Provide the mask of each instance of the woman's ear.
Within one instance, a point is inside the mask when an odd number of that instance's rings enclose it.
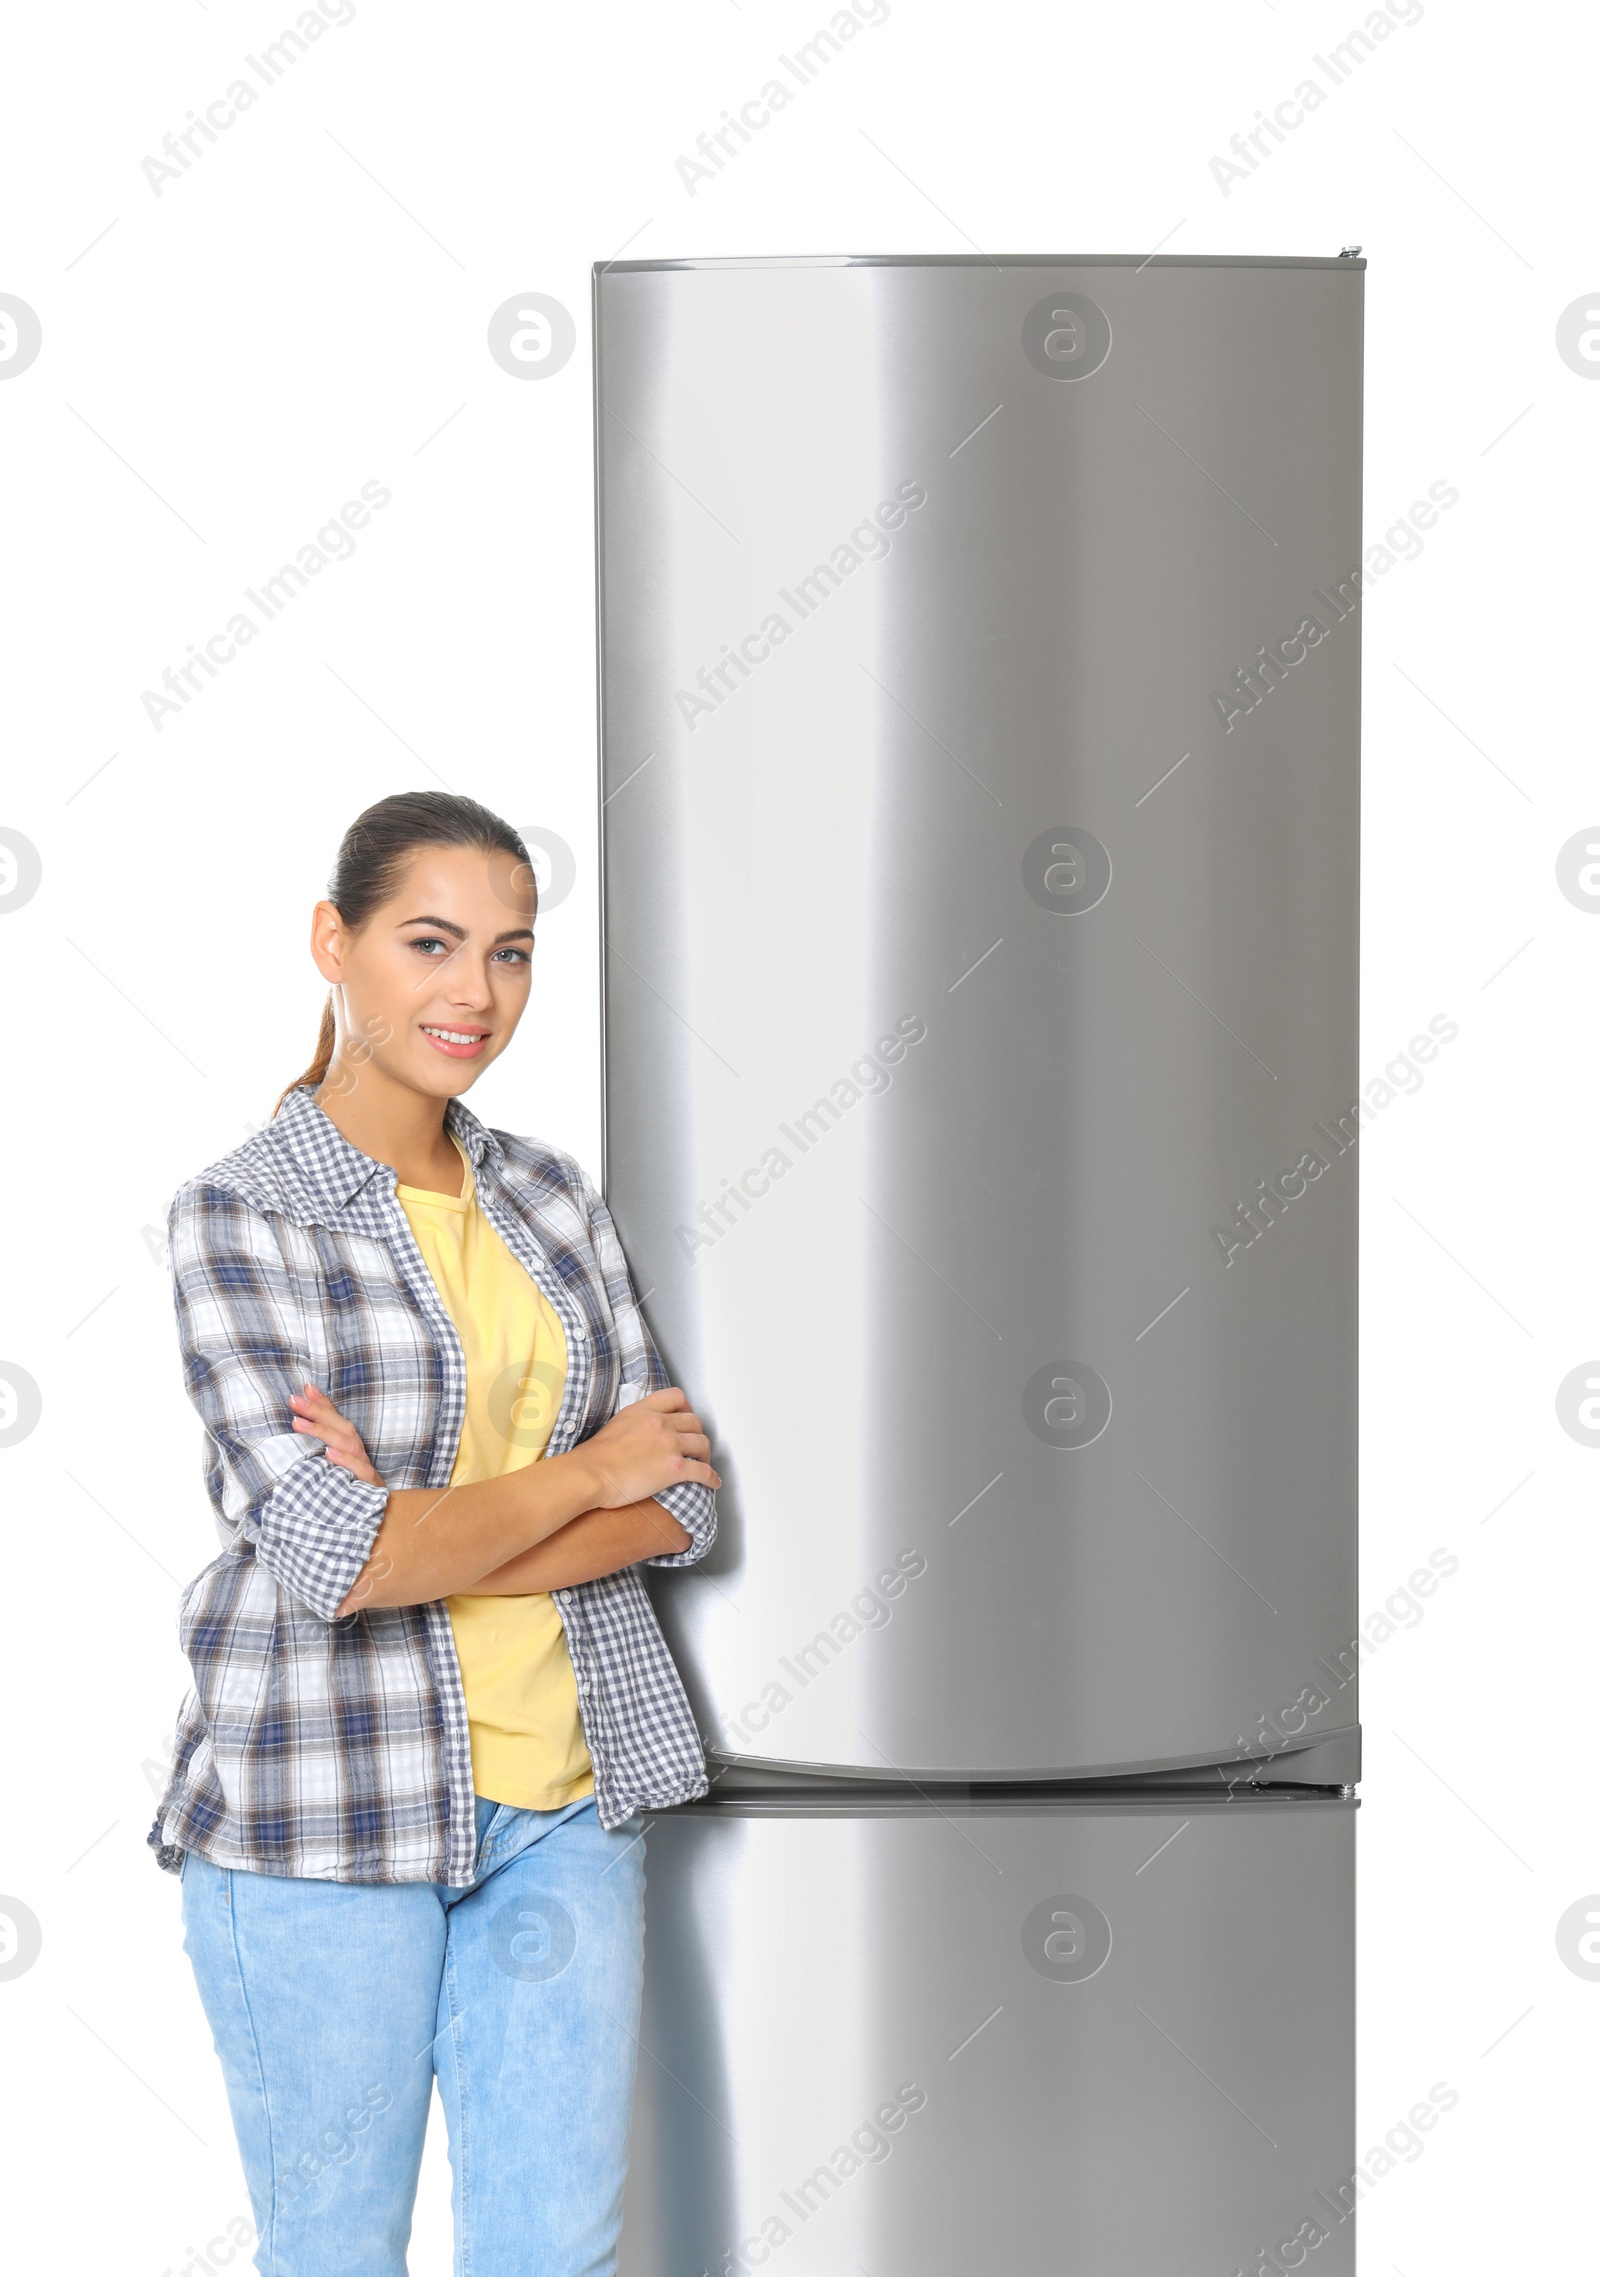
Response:
[[[332,902],[322,899],[315,906],[312,918],[310,947],[313,959],[322,978],[332,986],[338,986],[342,980],[342,959],[345,937],[345,928],[338,910]]]

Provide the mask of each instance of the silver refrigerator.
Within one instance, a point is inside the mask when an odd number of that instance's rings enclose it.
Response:
[[[646,1999],[622,2265],[628,2275],[1203,2277],[1354,2269],[1353,1968],[1359,611],[1363,261],[1329,258],[864,258],[607,263],[595,276],[601,670],[605,1188],[662,1356],[708,1421],[724,1481],[714,1553],[651,1584],[705,1737],[712,1791],[650,1826]]]

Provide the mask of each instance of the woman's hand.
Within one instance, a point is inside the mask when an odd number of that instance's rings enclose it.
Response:
[[[709,1462],[710,1441],[681,1387],[671,1386],[649,1393],[616,1414],[576,1450],[589,1466],[597,1491],[595,1508],[615,1509],[656,1496],[665,1486],[690,1480],[716,1488],[723,1482]]]
[[[379,1477],[354,1426],[341,1415],[322,1391],[307,1382],[304,1395],[292,1395],[289,1402],[295,1418],[294,1431],[322,1440],[329,1461],[348,1470],[363,1482],[381,1487],[385,1484]]]

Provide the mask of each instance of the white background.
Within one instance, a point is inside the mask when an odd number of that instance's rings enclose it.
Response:
[[[473,1105],[599,1162],[588,279],[595,258],[837,251],[1367,254],[1367,540],[1443,479],[1460,501],[1366,599],[1364,1079],[1443,1012],[1461,1035],[1363,1137],[1364,1614],[1440,1547],[1460,1568],[1375,1651],[1365,1679],[1360,2149],[1444,2079],[1460,2103],[1362,2210],[1363,2268],[1414,2277],[1580,2264],[1591,2246],[1599,1989],[1560,1960],[1557,1918],[1600,1883],[1591,1750],[1597,1456],[1557,1424],[1556,1385],[1597,1353],[1592,991],[1600,927],[1556,889],[1557,851],[1596,820],[1592,569],[1599,388],[1556,353],[1561,311],[1599,290],[1590,17],[1428,1],[1226,195],[1210,165],[1368,13],[1338,0],[1154,0],[1137,10],[899,0],[693,198],[674,165],[830,14],[796,0],[589,8],[363,0],[159,197],[140,166],[295,16],[262,0],[98,5],[10,15],[0,285],[39,313],[43,352],[0,390],[0,615],[8,651],[0,821],[40,849],[43,886],[0,924],[11,1074],[0,1351],[42,1387],[43,1422],[3,1465],[5,1786],[0,1885],[42,1921],[42,1957],[1,1991],[0,2139],[13,2177],[0,2222],[10,2266],[163,2277],[245,2204],[219,2076],[179,1943],[178,1890],[143,1846],[185,1675],[172,1632],[176,1587],[214,1553],[155,1234],[175,1184],[242,1138],[308,1058],[322,999],[303,937],[342,827],[370,799],[443,779],[574,848],[577,886],[541,923],[531,1034]],[[336,564],[157,732],[139,699],[370,479],[393,496]],[[578,353],[541,385],[513,380],[486,352],[490,312],[529,290],[556,296],[578,320]],[[412,2266],[447,2268],[447,2177],[432,2145]]]

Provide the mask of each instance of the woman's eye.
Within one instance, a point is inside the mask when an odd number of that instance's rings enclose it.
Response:
[[[436,936],[421,936],[413,939],[408,945],[431,960],[454,954],[453,945]],[[532,962],[529,951],[514,947],[506,947],[495,952],[492,961],[508,961],[513,965],[526,966]]]

